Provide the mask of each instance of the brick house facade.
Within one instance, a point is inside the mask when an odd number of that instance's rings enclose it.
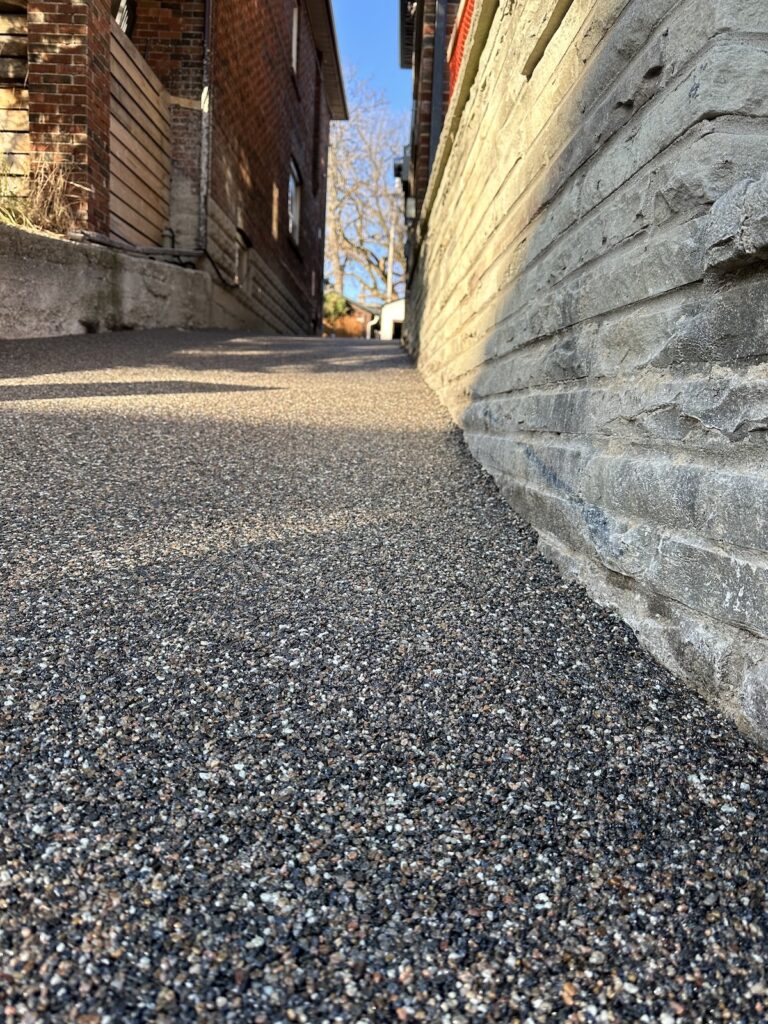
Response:
[[[347,112],[330,0],[273,0],[269,3],[171,0],[0,0],[0,154],[20,177],[40,159],[63,161],[73,188],[77,227],[88,234],[161,254],[170,248],[216,279],[224,305],[236,309],[238,318],[270,333],[312,333],[321,325],[327,146],[330,120],[346,118]],[[5,32],[27,43],[14,67],[3,57]]]
[[[466,9],[468,5],[457,0],[400,0],[401,29],[400,48],[400,64],[404,69],[413,70],[413,113],[408,165],[404,186],[407,197],[415,200],[411,207],[413,218],[417,217],[425,197],[434,158],[450,96],[452,74],[450,55],[455,44],[454,31],[460,7]]]

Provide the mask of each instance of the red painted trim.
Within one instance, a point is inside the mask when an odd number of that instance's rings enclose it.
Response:
[[[461,11],[460,21],[456,29],[455,42],[449,63],[449,94],[453,94],[461,69],[472,22],[475,4],[475,0],[466,0]]]

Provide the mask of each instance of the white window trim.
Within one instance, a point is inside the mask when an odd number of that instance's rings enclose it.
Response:
[[[298,75],[299,57],[300,25],[300,9],[298,0],[294,0],[292,19],[291,56],[291,65],[294,73]]]

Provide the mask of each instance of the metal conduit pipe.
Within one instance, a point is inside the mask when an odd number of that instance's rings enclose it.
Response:
[[[212,78],[213,0],[205,0],[203,59],[203,74],[201,100],[201,128],[200,169],[198,207],[198,248],[204,251],[207,249],[208,234],[208,213],[211,170],[212,98],[211,93],[212,89],[211,82]]]

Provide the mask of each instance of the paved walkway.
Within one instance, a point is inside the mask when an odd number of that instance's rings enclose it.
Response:
[[[0,347],[0,571],[4,582],[0,644],[0,1003],[8,1021],[90,1024],[324,1021],[744,1022],[768,1020],[765,980],[768,774],[765,757],[644,655],[626,628],[561,579],[467,454],[458,435],[397,349],[384,345],[246,339],[165,332]]]

